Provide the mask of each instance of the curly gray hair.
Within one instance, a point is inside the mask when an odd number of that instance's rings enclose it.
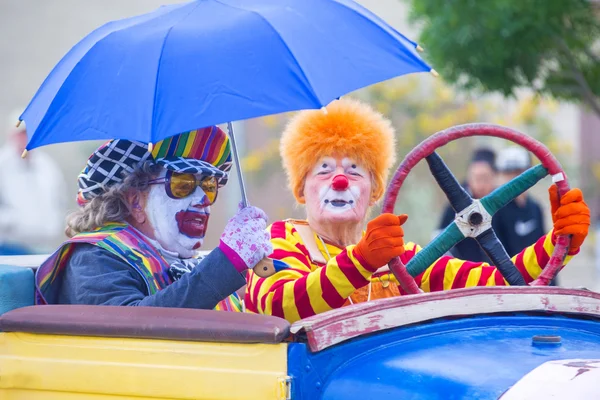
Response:
[[[121,183],[109,187],[107,191],[87,202],[83,207],[67,216],[67,226],[65,232],[68,237],[72,237],[77,234],[83,232],[88,232],[112,222],[125,222],[127,218],[131,215],[131,210],[126,198],[126,194],[132,190],[143,192],[149,189],[149,181],[158,175],[162,167],[151,162],[145,162],[137,167],[133,172],[126,176]]]

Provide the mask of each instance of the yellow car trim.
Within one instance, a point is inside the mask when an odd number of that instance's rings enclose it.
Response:
[[[209,399],[213,400],[228,399],[286,399],[284,382],[287,376],[287,357],[286,344],[238,344],[139,339],[68,336],[33,334],[17,332],[0,332],[0,400],[21,400],[120,399],[133,397],[137,400],[148,399]]]

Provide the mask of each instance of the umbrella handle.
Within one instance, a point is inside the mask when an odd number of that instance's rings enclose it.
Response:
[[[276,272],[272,259],[265,257],[254,266],[253,271],[255,274],[262,278],[266,278],[272,275]]]
[[[227,122],[227,128],[231,143],[231,147],[233,159],[238,177],[240,187],[242,208],[248,207],[248,203],[245,186],[241,169],[238,152],[233,127],[231,122]],[[277,272],[272,259],[266,257],[260,261],[254,266],[253,270],[255,274],[263,278],[269,277]]]

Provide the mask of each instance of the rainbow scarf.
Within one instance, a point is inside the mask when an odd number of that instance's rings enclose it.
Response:
[[[57,278],[64,270],[76,244],[81,243],[86,243],[95,245],[106,250],[120,258],[136,271],[143,279],[150,295],[170,285],[173,281],[168,273],[169,265],[155,247],[150,244],[138,231],[128,225],[120,223],[111,223],[93,231],[79,234],[68,240],[40,266],[36,273],[36,304],[56,303],[57,292],[57,286],[53,284]],[[243,308],[240,298],[235,293],[216,305],[215,310],[224,311],[233,311],[242,312]]]
[[[234,293],[217,304],[217,305],[213,310],[222,311],[241,312],[245,312],[243,305],[243,301],[235,291]]]

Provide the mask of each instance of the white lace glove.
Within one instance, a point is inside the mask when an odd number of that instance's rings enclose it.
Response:
[[[273,252],[273,248],[270,242],[270,234],[265,230],[267,225],[267,216],[261,209],[254,207],[247,207],[238,211],[238,213],[228,221],[220,240],[219,247],[226,256],[238,271],[242,272],[246,269],[251,269],[261,260],[269,255]]]

